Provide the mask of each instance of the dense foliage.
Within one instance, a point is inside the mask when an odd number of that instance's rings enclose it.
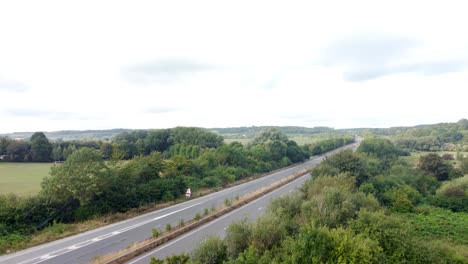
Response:
[[[438,208],[438,204],[433,202],[434,197],[441,197],[463,199],[467,198],[467,185],[466,176],[449,181],[437,176],[437,168],[415,169],[398,158],[400,151],[387,139],[371,138],[363,141],[357,152],[344,151],[327,159],[313,170],[313,178],[303,185],[298,193],[278,199],[272,202],[266,214],[254,223],[246,221],[236,222],[228,228],[225,239],[211,238],[197,248],[191,259],[185,259],[183,263],[299,263],[468,263],[468,250],[466,227],[468,223],[467,213]],[[209,256],[217,256],[216,260],[209,262],[199,262]],[[461,211],[466,211],[468,203],[459,203]]]
[[[352,137],[333,137],[335,138],[330,138],[316,142],[313,144],[308,144],[304,146],[303,145],[303,149],[307,151],[311,155],[319,155],[329,151],[354,142],[354,138]]]
[[[463,119],[455,123],[445,123],[420,127],[397,130],[390,136],[395,140],[397,146],[409,150],[428,151],[451,150],[468,150],[468,119]]]
[[[147,204],[173,200],[183,195],[189,186],[194,192],[201,188],[224,186],[240,179],[306,160],[309,154],[279,131],[272,129],[260,133],[250,145],[245,146],[237,142],[225,144],[220,136],[204,129],[192,128],[176,128],[168,130],[126,132],[118,136],[112,144],[93,144],[83,141],[79,147],[68,142],[61,142],[68,145],[61,150],[67,156],[64,162],[53,166],[49,176],[43,180],[41,193],[32,197],[22,198],[12,195],[0,195],[0,252],[10,248],[19,247],[22,242],[28,239],[30,234],[53,223],[71,223],[108,213],[121,212]],[[27,144],[40,146],[45,145],[48,141],[42,133]],[[54,155],[56,146],[52,149],[50,142],[47,146],[47,152],[35,151],[35,155],[39,158],[46,154]],[[22,141],[10,141],[6,149],[13,145],[26,143]]]

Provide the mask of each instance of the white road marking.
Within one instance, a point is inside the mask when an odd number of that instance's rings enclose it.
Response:
[[[174,214],[187,209],[198,205],[203,202],[199,202],[190,206],[177,210],[155,218],[124,228],[120,230],[114,231],[110,233],[88,240],[82,242],[69,247],[60,249],[39,257],[34,258],[24,261],[18,264],[24,264],[32,262],[31,264],[35,264],[40,263],[44,261],[61,255],[77,249],[97,242],[111,237],[124,232],[141,226]],[[60,252],[60,254],[53,254]]]

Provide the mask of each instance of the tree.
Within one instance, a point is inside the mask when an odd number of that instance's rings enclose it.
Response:
[[[67,159],[71,154],[77,150],[77,147],[74,145],[69,145],[63,149],[63,159]]]
[[[171,129],[171,134],[169,140],[173,145],[178,143],[184,145],[197,145],[203,148],[217,148],[223,144],[223,137],[212,132],[208,131],[204,129],[193,127],[178,127]]]
[[[111,158],[112,157],[112,153],[113,149],[112,144],[104,142],[104,143],[101,144],[100,149],[101,152],[103,156],[103,158],[107,160]]]
[[[72,153],[62,165],[56,165],[51,168],[50,176],[45,178],[42,183],[43,193],[49,197],[61,201],[69,201],[72,199],[80,200],[80,204],[87,204],[91,202],[93,198],[103,192],[107,186],[109,179],[110,173],[109,169],[104,162],[101,155],[98,151],[84,147]]]
[[[44,133],[40,132],[37,132],[32,135],[30,140],[31,144],[31,153],[32,161],[37,162],[47,162],[51,160],[52,149],[52,145],[44,134]]]
[[[148,132],[148,136],[144,139],[145,143],[146,153],[148,154],[154,151],[163,152],[167,150],[171,145],[172,144],[170,140],[170,129],[161,129],[163,130],[159,130]]]
[[[59,161],[63,160],[63,151],[60,145],[56,145],[53,149],[52,151],[52,155],[51,155],[53,160],[55,161]]]
[[[252,232],[252,228],[245,218],[243,220],[235,222],[229,225],[226,231],[226,236],[224,240],[226,245],[227,250],[227,254],[230,259],[237,259],[238,255],[248,248],[251,238]]]
[[[253,229],[252,236],[252,244],[260,253],[264,253],[265,251],[270,250],[276,245],[280,243],[287,235],[287,231],[282,219],[275,215],[271,214],[268,214],[258,219]]]
[[[358,154],[349,149],[347,149],[331,156],[326,158],[324,162],[323,161],[321,165],[314,169],[314,175],[325,175],[330,172],[335,172],[331,175],[335,175],[339,173],[344,173],[348,172],[352,175],[356,177],[356,183],[358,186],[362,183],[368,180],[369,176],[365,168],[364,159]]]
[[[438,181],[444,181],[448,179],[452,166],[449,164],[444,162],[444,160],[438,155],[434,153],[430,153],[430,154],[423,156],[420,157],[418,165],[418,168],[426,172],[431,174],[435,177],[436,177]]]
[[[7,147],[10,141],[6,136],[2,136],[1,138],[0,136],[0,155],[6,155],[7,151]]]
[[[307,158],[307,155],[305,151],[299,147],[295,141],[289,140],[287,144],[287,155],[290,160],[294,163],[295,163],[303,161]]]
[[[29,145],[27,142],[21,141],[11,141],[8,145],[6,149],[6,153],[9,161],[19,162],[24,161],[28,161],[29,159]]]
[[[282,142],[287,143],[288,139],[286,135],[286,134],[277,129],[272,128],[264,131],[263,131],[257,135],[255,137],[252,141],[251,145],[256,145],[265,143],[269,141],[278,141]]]
[[[196,262],[207,264],[212,264],[223,263],[227,258],[226,251],[226,247],[223,241],[219,237],[213,236],[209,236],[211,237],[206,238],[203,243],[198,246],[192,253],[192,259]]]

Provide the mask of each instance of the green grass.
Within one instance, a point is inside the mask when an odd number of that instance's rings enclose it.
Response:
[[[0,162],[0,194],[12,193],[23,196],[35,194],[39,192],[41,188],[40,184],[43,178],[48,175],[51,167],[54,163],[20,163]]]
[[[468,246],[468,233],[467,229],[468,225],[468,213],[460,212],[455,213],[449,210],[437,208],[431,208],[429,212],[416,214],[408,214],[404,215],[408,223],[412,224],[416,235],[426,240],[439,239],[463,245]]]
[[[452,252],[463,259],[468,259],[468,233],[467,229],[468,223],[468,213],[460,212],[456,213],[446,209],[431,207],[420,208],[420,213],[401,214],[400,217],[412,227],[413,234],[420,239],[420,240]]]
[[[423,156],[431,153],[435,153],[441,156],[448,153],[448,154],[452,154],[455,159],[456,155],[457,152],[451,151],[441,151],[435,152],[423,151],[419,151],[417,152],[411,152],[411,156],[401,157],[405,160],[414,166],[416,166],[418,165],[420,156]],[[466,157],[468,157],[468,152],[460,152]],[[450,161],[455,165],[458,165],[458,162],[455,160]]]

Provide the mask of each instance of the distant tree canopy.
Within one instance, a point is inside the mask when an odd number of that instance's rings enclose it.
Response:
[[[52,145],[46,137],[43,132],[37,132],[32,135],[32,136],[30,140],[31,148],[31,158],[33,162],[47,162],[51,160],[52,149]]]
[[[401,129],[392,131],[392,137],[398,147],[410,150],[430,151],[447,150],[454,150],[458,144],[460,149],[461,148],[468,143],[468,127],[467,129],[468,119],[463,119],[455,123],[445,123]]]
[[[26,142],[22,141],[18,141],[12,140],[14,141],[10,141],[6,148],[6,152],[7,160],[16,162],[25,161],[29,161],[31,160],[31,156],[29,151],[30,147],[30,145]]]
[[[426,172],[431,174],[439,181],[443,181],[448,180],[450,176],[458,172],[456,172],[451,164],[445,161],[442,157],[435,153],[431,153],[420,157],[418,165],[418,168]]]
[[[138,155],[147,155],[154,151],[163,152],[167,150],[172,146],[178,144],[188,146],[188,145],[197,146],[201,148],[217,148],[223,144],[223,137],[205,129],[192,127],[177,127],[172,129],[166,129],[151,131],[141,131],[125,132],[116,136],[113,140],[124,159],[128,159]]]

